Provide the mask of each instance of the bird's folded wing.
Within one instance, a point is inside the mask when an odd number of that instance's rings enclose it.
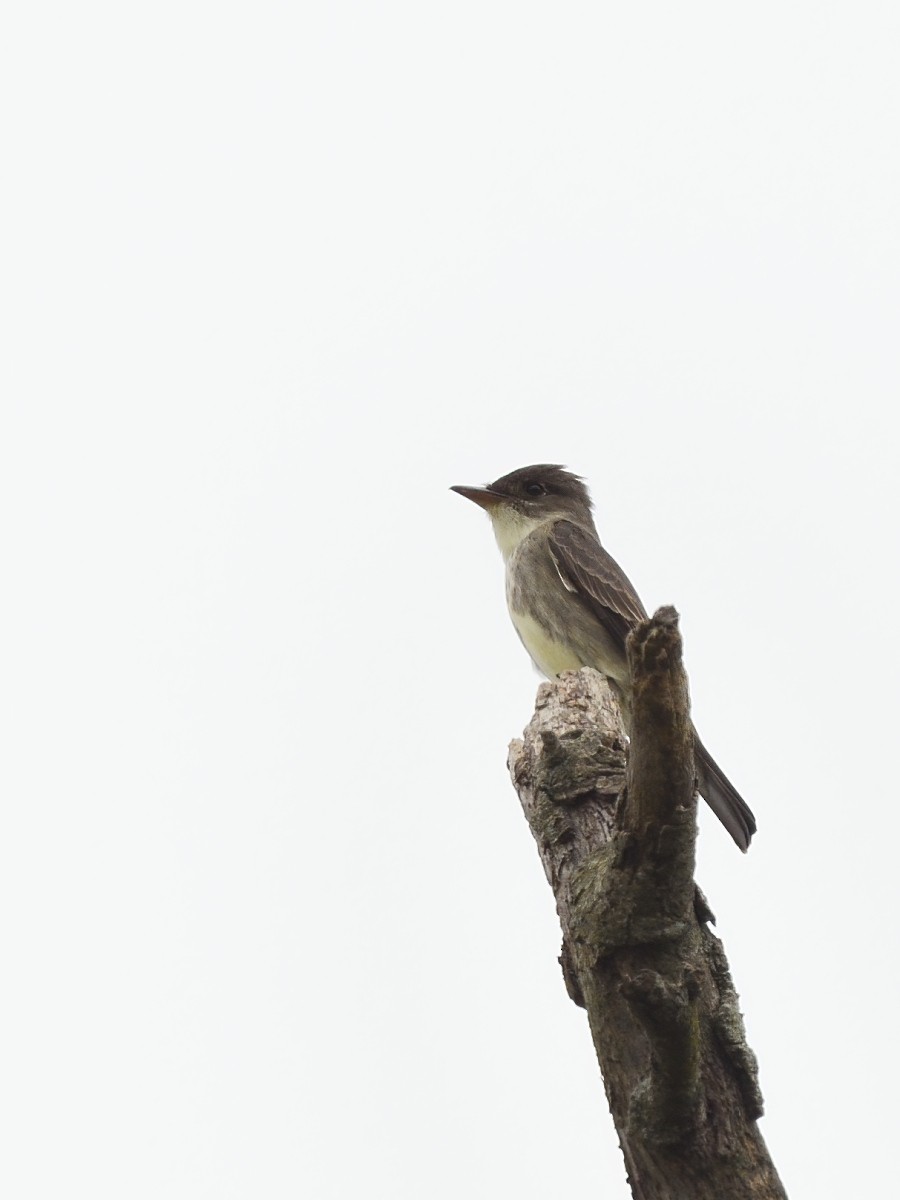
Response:
[[[647,618],[647,614],[633,586],[615,561],[600,544],[592,532],[570,521],[560,520],[554,523],[549,539],[549,547],[562,582],[568,590],[580,596],[604,626],[621,637],[623,643],[629,631],[638,622]]]

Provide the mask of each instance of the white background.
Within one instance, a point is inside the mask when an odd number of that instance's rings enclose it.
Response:
[[[898,326],[900,315],[900,11],[895,4],[665,4],[182,3],[12,3],[0,41],[3,130],[2,593],[2,1114],[4,1194],[12,1198],[400,1200],[629,1194],[584,1020],[562,989],[553,901],[504,768],[506,742],[528,722],[537,681],[504,613],[501,562],[483,514],[447,489],[536,461],[565,462],[590,480],[601,534],[651,608],[670,601],[680,608],[696,718],[706,742],[756,811],[760,831],[746,859],[704,811],[698,876],[719,918],[768,1100],[762,1128],[793,1200],[887,1194],[896,1178],[897,1072],[895,649]]]

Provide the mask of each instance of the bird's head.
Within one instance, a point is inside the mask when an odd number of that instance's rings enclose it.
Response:
[[[482,507],[491,518],[497,540],[504,557],[508,558],[524,537],[540,525],[550,520],[564,518],[591,523],[591,500],[582,478],[557,465],[540,464],[518,469],[482,487],[456,485],[452,489]]]

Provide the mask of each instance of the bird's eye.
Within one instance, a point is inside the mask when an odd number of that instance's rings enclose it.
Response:
[[[525,490],[528,495],[533,496],[537,496],[545,494],[546,489],[540,483],[534,482],[530,482],[525,485]]]

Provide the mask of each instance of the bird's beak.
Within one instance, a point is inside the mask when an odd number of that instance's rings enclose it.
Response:
[[[487,487],[474,487],[462,485],[454,485],[449,489],[469,499],[487,511],[502,502],[502,497]]]

